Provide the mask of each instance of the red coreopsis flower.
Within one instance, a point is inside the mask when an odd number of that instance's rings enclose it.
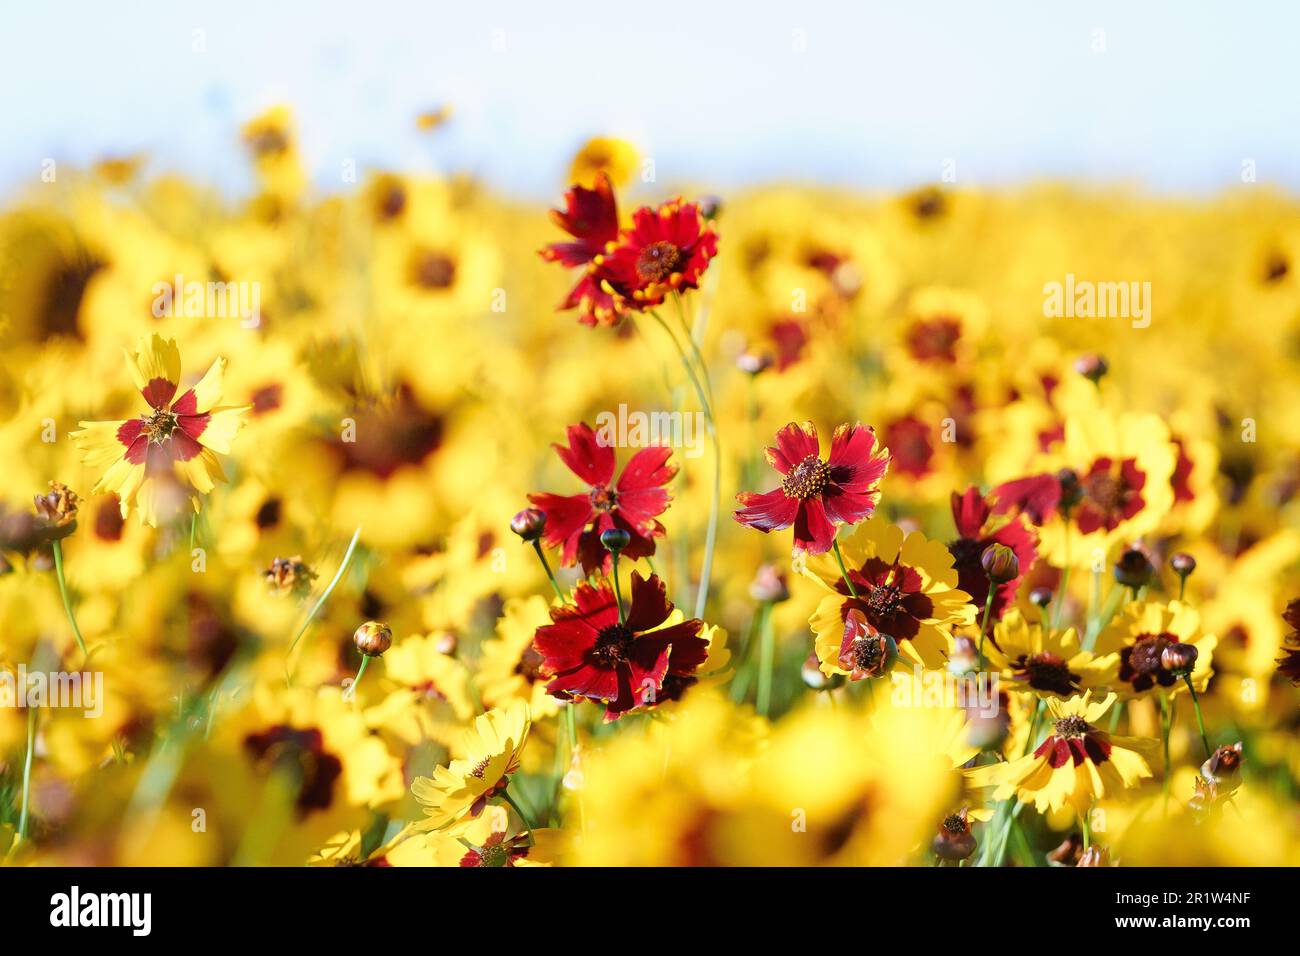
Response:
[[[741,493],[737,497],[743,508],[734,512],[735,521],[766,532],[793,527],[794,551],[818,554],[830,550],[839,524],[854,524],[871,516],[880,498],[878,486],[887,471],[891,460],[888,450],[879,446],[873,429],[860,423],[840,425],[835,431],[828,460],[821,460],[818,433],[812,422],[790,423],[776,434],[776,446],[765,450],[767,461],[784,477],[780,488],[764,493]]]
[[[676,474],[677,466],[668,462],[672,449],[659,446],[644,447],[628,460],[616,484],[614,480],[616,461],[613,447],[602,442],[590,426],[581,422],[567,428],[568,446],[554,445],[562,461],[590,487],[586,493],[570,496],[542,493],[529,495],[529,500],[546,514],[544,545],[562,548],[561,561],[565,567],[580,562],[588,575],[599,569],[608,569],[612,558],[600,542],[601,532],[618,527],[630,533],[630,542],[620,553],[631,560],[655,554],[655,539],[665,532],[657,517],[667,509],[670,498],[665,486]]]
[[[717,250],[717,234],[701,213],[699,205],[674,199],[655,208],[643,207],[634,213],[632,227],[623,231],[618,242],[594,260],[595,273],[601,280],[602,288],[622,304],[637,310],[658,306],[670,292],[698,288],[699,281]]]
[[[574,591],[574,604],[551,608],[552,624],[537,629],[533,646],[543,658],[543,666],[555,675],[547,686],[549,694],[564,698],[582,697],[602,702],[606,708],[605,719],[611,722],[635,707],[652,705],[664,697],[661,693],[667,677],[689,677],[707,658],[708,642],[699,635],[704,622],[694,619],[668,623],[674,607],[667,599],[664,583],[654,574],[646,580],[634,571],[631,577],[631,605],[622,623],[614,592],[606,580],[595,586],[583,582]]]
[[[625,311],[612,294],[604,290],[593,261],[618,239],[619,227],[617,206],[611,181],[605,173],[596,176],[595,188],[589,189],[575,185],[565,194],[565,209],[550,210],[552,221],[572,237],[573,241],[553,244],[539,251],[542,258],[572,268],[582,267],[584,273],[558,308],[563,311],[578,308],[580,323],[590,326],[615,324]]]
[[[1001,522],[993,518],[992,508],[975,487],[970,487],[962,496],[953,491],[951,498],[952,511],[958,537],[948,545],[958,576],[958,588],[970,595],[972,604],[982,609],[987,599],[990,582],[981,562],[981,556],[986,548],[993,544],[1000,544],[1012,549],[1017,559],[1019,572],[1016,577],[997,586],[991,610],[994,619],[999,619],[1014,603],[1016,593],[1022,580],[1030,571],[1037,557],[1037,537],[1020,514]]]

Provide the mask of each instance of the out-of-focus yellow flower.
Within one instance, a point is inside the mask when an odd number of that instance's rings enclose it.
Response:
[[[569,183],[582,186],[589,189],[595,186],[596,177],[601,173],[607,175],[616,187],[625,187],[637,170],[639,162],[637,150],[631,143],[621,139],[610,137],[594,137],[586,142],[575,156],[569,172]]]

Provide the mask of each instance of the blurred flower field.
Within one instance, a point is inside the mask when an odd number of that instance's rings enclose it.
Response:
[[[8,865],[809,866],[1295,865],[1300,862],[1300,602],[1300,203],[1259,185],[1196,201],[1046,183],[992,193],[949,184],[893,196],[778,185],[720,197],[649,182],[631,145],[601,138],[585,146],[549,212],[465,177],[363,170],[331,194],[309,186],[289,112],[275,109],[245,126],[242,144],[258,187],[238,201],[127,156],[31,183],[0,214],[0,856]]]

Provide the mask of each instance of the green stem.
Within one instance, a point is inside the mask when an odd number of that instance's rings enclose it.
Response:
[[[695,618],[703,618],[709,591],[716,540],[719,505],[721,493],[721,447],[711,402],[689,358],[669,325],[654,309],[648,312],[657,321],[671,341],[694,389],[704,412],[714,454],[713,491],[706,534],[705,551],[697,593],[695,611]],[[708,377],[706,368],[702,368],[706,382]]]
[[[612,551],[612,575],[617,607],[619,624],[624,624],[626,621],[626,614],[623,602],[621,596],[621,589],[618,566],[619,560],[619,553],[616,551]]]
[[[532,543],[540,562],[553,589],[560,601],[564,604],[565,598],[562,590],[558,584],[541,546],[540,539],[534,539]]]
[[[842,575],[850,594],[853,598],[857,598],[858,594],[853,583],[850,578],[843,558],[837,538],[832,540],[832,548],[840,569]]]
[[[21,806],[18,833],[19,839],[24,840],[28,837],[31,775],[33,759],[38,707],[28,707],[27,734],[27,746],[23,769],[22,782]]]
[[[83,657],[83,661],[89,657],[84,639],[79,629],[74,613],[67,586],[63,564],[61,541],[57,539],[52,542],[52,547],[55,565],[56,577],[64,607],[76,640],[77,645]]]
[[[351,691],[354,696],[359,683],[367,669],[371,656],[363,654],[361,663],[351,685]]]
[[[759,714],[765,717],[769,714],[775,652],[775,638],[772,620],[772,604],[765,601],[760,612],[760,664],[756,700],[756,708]]]
[[[528,814],[527,815],[506,788],[502,790],[501,794],[503,798],[515,812],[528,831],[529,837],[529,845],[532,845],[534,838],[534,827]]]
[[[997,585],[990,579],[980,629],[980,637],[978,651],[978,669],[982,671],[985,664],[984,647],[991,610]]]
[[[1207,760],[1212,756],[1212,751],[1207,736],[1197,693],[1192,683],[1190,674],[1185,674],[1184,679],[1192,698],[1197,719],[1198,728],[1203,744]]]
[[[1159,696],[1162,720],[1162,732],[1164,767],[1164,775],[1163,788],[1167,800],[1170,788],[1172,771],[1170,753],[1170,737],[1174,719],[1172,703],[1162,689]]]
[[[349,564],[358,542],[362,527],[358,526],[353,534],[340,565],[330,583],[313,606],[291,642],[286,656],[291,654],[311,623],[341,580]]]

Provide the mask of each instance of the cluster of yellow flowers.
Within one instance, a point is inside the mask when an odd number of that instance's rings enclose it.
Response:
[[[241,202],[122,158],[31,185],[0,213],[0,861],[18,865],[1300,865],[1300,741],[1296,741],[1300,560],[1300,204],[1261,186],[1196,202],[1046,186],[999,192],[939,186],[887,197],[781,186],[683,203],[647,180],[629,144],[595,139],[574,160],[571,189],[553,215],[463,177],[376,170],[323,195],[308,185],[290,113],[277,108],[243,130],[257,189]],[[656,205],[618,209],[613,191]]]

